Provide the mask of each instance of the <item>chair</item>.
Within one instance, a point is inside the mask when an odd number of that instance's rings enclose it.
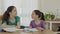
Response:
[[[2,19],[2,15],[0,15],[0,29],[1,27]]]
[[[2,19],[2,14],[0,17],[0,22]]]

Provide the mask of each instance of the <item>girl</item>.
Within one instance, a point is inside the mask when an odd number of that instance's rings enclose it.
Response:
[[[39,30],[45,30],[46,28],[45,27],[45,23],[44,14],[38,10],[34,10],[32,13],[32,19],[35,19],[33,20],[32,20],[30,24],[30,28],[37,28]]]
[[[2,28],[9,28],[13,27],[20,28],[20,17],[18,16],[17,15],[16,7],[14,6],[9,6],[6,11],[3,15],[2,22]]]

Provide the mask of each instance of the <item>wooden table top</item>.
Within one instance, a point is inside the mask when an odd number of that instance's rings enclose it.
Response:
[[[0,34],[57,34],[52,31],[48,30],[45,31],[41,32],[42,31],[34,32],[26,32],[22,31],[12,32],[13,33],[9,32],[0,32]]]

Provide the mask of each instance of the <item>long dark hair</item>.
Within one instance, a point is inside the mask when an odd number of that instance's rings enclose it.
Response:
[[[41,12],[38,10],[34,10],[35,14],[39,16],[37,17],[42,19],[40,20],[45,20],[44,17],[44,16],[43,12]]]
[[[8,13],[12,12],[12,10],[16,7],[14,6],[9,6],[3,15],[2,21],[3,20],[7,22],[9,20],[10,14]]]

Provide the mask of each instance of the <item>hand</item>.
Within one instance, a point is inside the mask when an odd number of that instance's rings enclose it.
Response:
[[[43,31],[44,29],[40,27],[38,27],[36,28],[40,31]]]
[[[21,28],[17,26],[16,26],[15,27],[19,29]]]

